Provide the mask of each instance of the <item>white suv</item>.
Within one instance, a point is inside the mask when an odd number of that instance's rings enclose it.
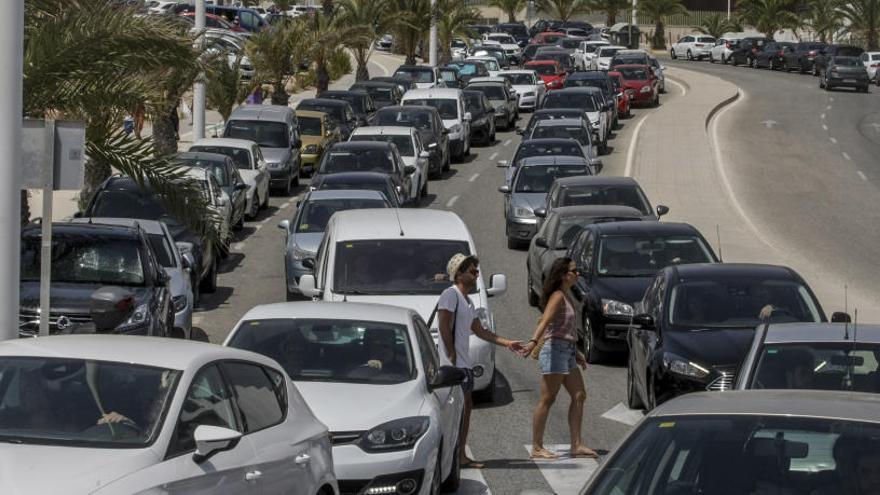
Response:
[[[715,43],[710,52],[709,59],[712,63],[719,61],[723,64],[726,64],[732,52],[732,48],[738,40],[738,38],[727,37],[725,38],[718,38]]]
[[[445,127],[448,131],[449,146],[452,155],[457,160],[461,161],[466,156],[470,155],[470,129],[471,113],[467,112],[462,90],[447,88],[434,88],[430,89],[411,89],[404,94],[401,103],[403,105],[429,106],[437,109]]]
[[[697,60],[709,57],[716,41],[714,37],[706,35],[688,35],[681,38],[675,43],[673,43],[670,49],[670,55],[673,60],[682,55],[689,60]]]
[[[331,218],[313,264],[314,275],[302,275],[299,284],[303,295],[328,301],[371,302],[395,305],[415,309],[425,320],[429,320],[443,290],[451,285],[446,275],[446,263],[456,253],[477,255],[475,243],[465,223],[454,212],[426,209],[363,209],[337,212]],[[470,361],[474,364],[475,390],[480,391],[485,399],[491,399],[494,393],[495,365],[495,346],[473,335],[470,339]],[[478,278],[476,290],[470,295],[484,328],[494,332],[494,321],[488,299],[506,292],[506,277],[501,274],[491,275],[489,288]],[[430,329],[436,343],[438,337],[436,316]]]

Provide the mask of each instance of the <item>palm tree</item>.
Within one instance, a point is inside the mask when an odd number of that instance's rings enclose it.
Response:
[[[296,49],[301,41],[303,28],[299,26],[303,21],[298,21],[285,23],[274,29],[254,34],[245,46],[245,51],[255,71],[255,80],[260,83],[270,84],[273,88],[271,99],[272,105],[287,105],[290,96],[287,90],[287,86],[298,65],[298,57],[302,57],[302,52]]]
[[[700,33],[712,36],[716,38],[723,36],[725,32],[737,31],[730,21],[719,13],[715,13],[704,18],[699,26],[694,26],[694,29]]]
[[[588,14],[590,10],[589,0],[536,0],[535,4],[538,11],[548,15],[563,22],[571,20],[578,15]]]
[[[842,29],[844,21],[843,13],[839,8],[842,4],[841,0],[810,0],[808,4],[808,9],[805,19],[803,19],[803,26],[808,29],[814,32],[820,41],[827,43],[832,42],[835,33]]]
[[[242,83],[240,68],[241,62],[241,56],[235,57],[231,64],[228,53],[222,52],[209,62],[209,72],[206,81],[206,96],[208,105],[220,113],[224,121],[227,121],[233,109],[237,104],[245,99],[248,92],[259,83],[247,85]]]
[[[489,0],[487,5],[491,7],[496,7],[506,14],[508,18],[508,22],[515,22],[517,14],[527,7],[527,0]]]
[[[742,0],[737,6],[740,18],[747,24],[752,26],[768,38],[772,39],[776,33],[786,28],[796,29],[800,23],[796,10],[798,4],[797,0]]]
[[[590,0],[587,2],[591,11],[604,13],[606,16],[606,26],[610,27],[617,23],[617,15],[620,11],[628,9],[631,3],[630,0]]]
[[[392,31],[398,44],[403,50],[406,57],[405,64],[410,65],[415,64],[415,55],[430,29],[431,19],[431,9],[429,0],[392,0],[396,9],[388,14],[395,16],[398,21]]]
[[[850,0],[845,2],[841,2],[840,11],[844,19],[849,23],[845,28],[849,33],[865,43],[867,50],[872,51],[878,49],[878,32],[880,32],[880,0]]]
[[[374,43],[378,37],[391,30],[397,21],[395,16],[388,14],[394,8],[391,0],[340,0],[341,18],[342,23],[351,26],[362,26],[364,36],[348,41],[347,44],[352,50],[357,67],[355,75],[357,81],[369,80],[368,62],[373,50]]]
[[[666,19],[671,16],[682,14],[686,15],[687,11],[680,0],[644,0],[638,3],[639,12],[649,17],[655,24],[655,29],[651,41],[653,49],[666,49],[665,26]]]
[[[348,26],[343,16],[329,17],[319,12],[294,25],[301,37],[295,45],[314,66],[316,77],[316,93],[320,93],[328,90],[331,77],[328,68],[328,63],[339,46],[360,45],[369,40],[368,27],[356,25]]]
[[[471,35],[466,26],[478,23],[480,16],[479,11],[458,0],[438,0],[436,5],[437,13],[438,39],[439,49],[438,62],[443,65],[451,60],[451,43],[454,38],[467,38]]]

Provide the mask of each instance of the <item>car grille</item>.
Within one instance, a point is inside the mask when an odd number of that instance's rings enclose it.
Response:
[[[733,389],[734,380],[735,376],[734,371],[730,370],[731,371],[720,371],[720,376],[711,382],[706,388],[706,390],[711,391],[725,391]]]
[[[21,310],[19,314],[19,332],[21,336],[34,336],[39,334],[40,312],[36,310]],[[50,333],[54,333],[58,331],[58,321],[62,316],[65,317],[67,324],[77,325],[87,323],[91,323],[91,316],[82,314],[70,314],[58,312],[50,312],[49,321],[49,329]]]
[[[365,432],[363,431],[351,431],[347,432],[331,432],[331,441],[332,445],[343,445],[355,443]]]

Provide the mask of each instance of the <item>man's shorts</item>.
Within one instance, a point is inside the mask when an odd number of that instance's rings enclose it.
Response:
[[[471,368],[461,368],[465,373],[466,377],[464,381],[462,382],[461,386],[464,393],[469,393],[473,391],[474,387],[474,376],[473,372]]]

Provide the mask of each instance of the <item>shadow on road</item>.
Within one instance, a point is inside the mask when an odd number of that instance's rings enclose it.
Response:
[[[202,342],[210,342],[209,336],[207,334],[204,330],[198,327],[192,327],[191,331],[190,340]]]
[[[474,409],[487,409],[505,406],[513,402],[513,397],[511,387],[509,382],[501,371],[496,368],[494,401],[490,402],[479,400],[475,397]]]
[[[234,291],[233,287],[218,287],[214,293],[201,293],[199,304],[195,309],[198,311],[208,311],[216,309],[225,303],[233,293]]]

